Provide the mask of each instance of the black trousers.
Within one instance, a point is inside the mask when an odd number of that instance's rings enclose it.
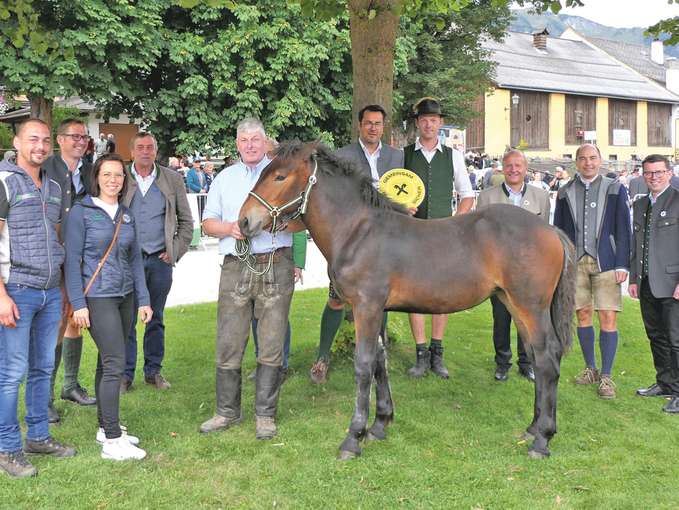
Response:
[[[640,290],[640,305],[643,321],[650,344],[654,364],[656,371],[656,382],[663,389],[675,396],[679,396],[679,301],[672,298],[657,298],[653,296],[647,278],[643,278],[641,283]]]
[[[495,351],[495,362],[498,367],[510,367],[512,355],[511,346],[511,315],[503,303],[495,296],[491,296],[492,311],[493,317],[493,339]],[[530,360],[520,336],[517,331],[517,345],[518,363],[519,367],[526,369],[531,366]]]
[[[134,297],[131,293],[122,297],[115,297],[87,298],[90,320],[90,333],[96,344],[99,352],[95,378],[95,388],[97,400],[97,413],[99,426],[103,427],[107,439],[113,439],[122,436],[119,421],[119,406],[120,384],[125,368],[126,357],[125,355],[127,338],[134,318]]]

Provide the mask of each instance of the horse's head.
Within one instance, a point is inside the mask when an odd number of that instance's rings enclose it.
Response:
[[[239,216],[239,226],[242,233],[247,237],[253,237],[262,230],[271,228],[275,217],[277,227],[287,222],[289,231],[297,231],[305,229],[303,223],[297,219],[300,208],[306,205],[305,197],[310,189],[310,182],[315,182],[315,174],[316,162],[315,155],[316,143],[302,144],[298,142],[289,142],[281,145],[273,161],[264,169],[258,181],[241,208]]]

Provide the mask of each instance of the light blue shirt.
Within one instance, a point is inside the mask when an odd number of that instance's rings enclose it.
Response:
[[[83,160],[79,159],[76,169],[71,173],[71,178],[74,190],[77,194],[81,192],[82,184],[80,172],[81,168],[83,164]],[[66,164],[65,162],[64,160],[64,164]],[[63,157],[62,160],[63,162]]]
[[[263,170],[271,161],[265,156],[262,161],[251,170],[241,161],[222,170],[213,181],[207,196],[207,202],[203,214],[203,220],[210,218],[225,222],[233,222],[238,220],[241,207],[248,197],[248,193],[254,188]],[[267,230],[250,239],[251,247],[251,253],[256,254],[272,252],[272,236]],[[223,255],[234,255],[236,241],[231,235],[219,240],[219,252]],[[274,249],[292,246],[292,234],[287,232],[278,232],[275,239]]]
[[[513,205],[517,206],[521,206],[521,202],[524,194],[525,183],[523,184],[521,189],[519,192],[515,192],[512,188],[508,186],[504,183],[502,183],[504,189],[508,192],[510,200],[512,201]]]

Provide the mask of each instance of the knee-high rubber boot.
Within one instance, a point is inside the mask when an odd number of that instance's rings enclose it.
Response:
[[[275,423],[275,418],[278,400],[280,392],[280,381],[281,367],[275,367],[267,365],[259,364],[257,365],[255,409],[256,415],[256,435],[257,439],[270,439],[274,437],[277,431]]]
[[[242,421],[241,406],[241,386],[242,382],[241,369],[225,369],[217,368],[216,375],[216,396],[217,402],[215,415],[200,426],[200,433],[208,433],[226,429]]]

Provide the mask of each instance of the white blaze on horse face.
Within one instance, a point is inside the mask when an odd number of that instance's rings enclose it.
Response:
[[[266,137],[258,130],[241,132],[237,137],[236,141],[239,154],[243,163],[248,166],[255,166],[263,159],[266,153],[267,143]]]

